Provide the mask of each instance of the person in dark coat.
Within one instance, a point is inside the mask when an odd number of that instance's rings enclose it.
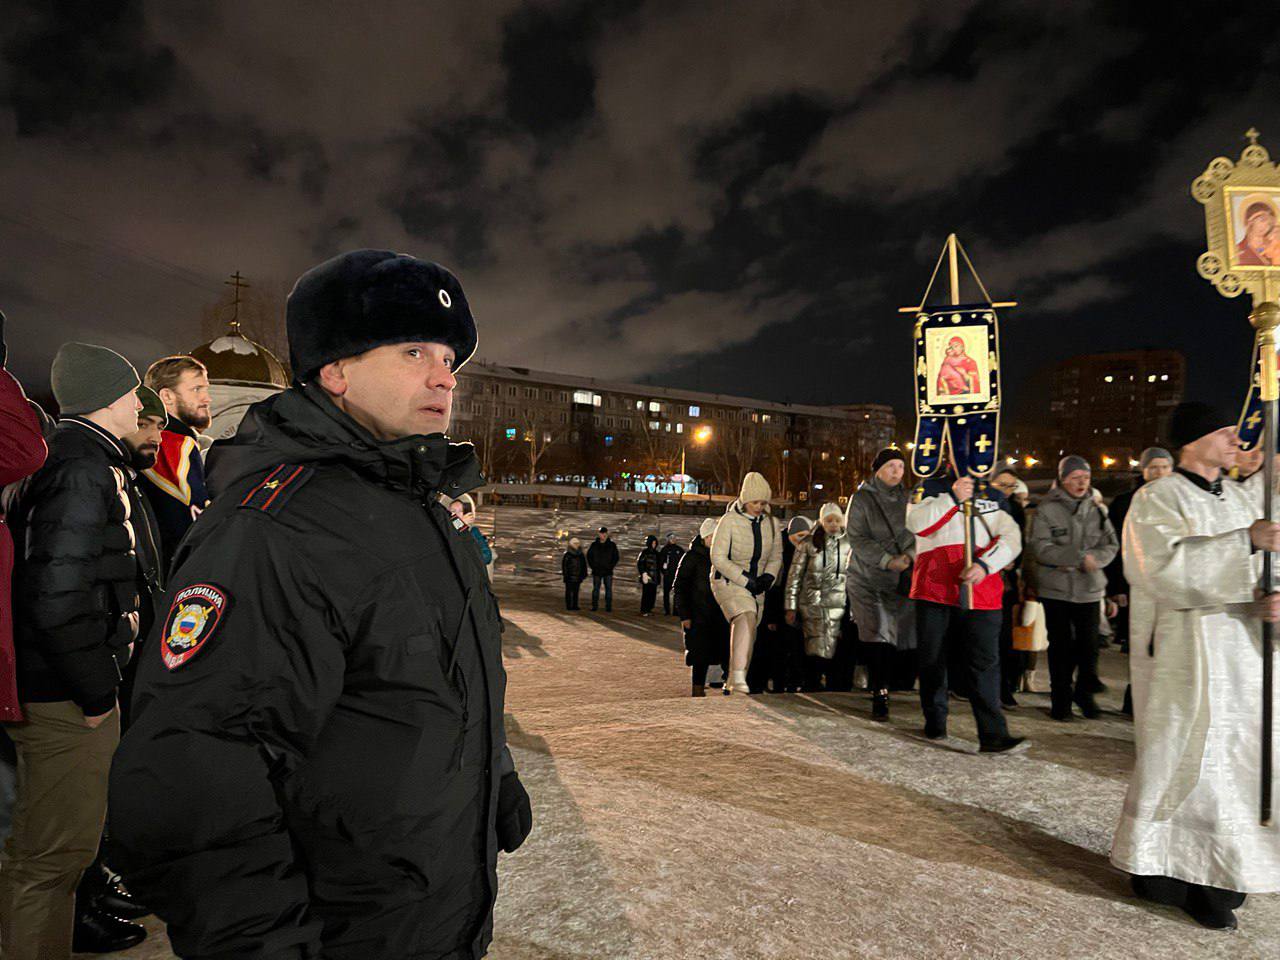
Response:
[[[386,251],[364,250],[338,256],[303,274],[286,308],[294,385],[252,407],[234,438],[215,445],[209,460],[213,501],[189,532],[171,566],[167,613],[153,634],[137,679],[134,722],[120,746],[112,772],[110,818],[118,866],[131,890],[165,922],[175,953],[184,957],[322,957],[332,960],[480,957],[491,943],[499,850],[515,851],[531,829],[531,807],[506,745],[500,617],[477,549],[443,503],[483,484],[473,447],[447,440],[456,370],[474,353],[477,335],[459,280],[439,265]]]
[[[681,557],[674,584],[674,610],[681,623],[686,651],[686,664],[692,668],[692,697],[704,697],[708,669],[713,664],[719,664],[727,677],[729,654],[729,625],[711,591],[710,542],[718,519],[712,517],[704,520],[699,531]]]
[[[1002,572],[1004,583],[1000,640],[1000,659],[1001,673],[1000,696],[1002,706],[1013,710],[1018,704],[1015,696],[1029,667],[1030,657],[1029,652],[1013,649],[1014,618],[1022,598],[1020,571],[1023,557],[1020,553]],[[1026,531],[1026,514],[1022,505],[1015,496],[1019,479],[1013,470],[1004,470],[996,475],[991,485],[1004,495],[1009,509],[1020,530]]]
[[[752,693],[799,691],[805,684],[807,663],[802,629],[786,622],[785,588],[797,547],[810,537],[812,523],[805,517],[797,516],[788,521],[782,546],[783,564],[778,580],[765,595],[764,611],[746,681]]]
[[[646,545],[637,557],[637,568],[641,589],[640,612],[641,616],[650,616],[656,604],[656,600],[661,560],[657,545],[657,537],[651,535],[646,538]]]
[[[678,566],[685,549],[676,542],[676,533],[668,533],[667,541],[660,551],[660,566],[662,583],[664,614],[671,615],[671,595]]]
[[[580,610],[579,595],[581,584],[586,578],[588,571],[587,559],[581,548],[581,541],[575,537],[569,540],[568,547],[562,558],[562,575],[565,586],[565,598],[566,610]]]
[[[605,597],[605,611],[612,612],[612,595],[613,573],[620,559],[618,547],[610,538],[607,527],[601,526],[598,532],[597,538],[587,550],[587,561],[590,568],[593,581],[592,596],[592,611],[598,610],[600,590],[603,584]]]
[[[0,923],[7,957],[69,957],[73,944],[76,887],[97,853],[107,806],[107,771],[119,737],[118,686],[137,634],[139,602],[133,528],[127,488],[128,456],[120,438],[137,428],[139,377],[131,364],[116,352],[90,344],[68,343],[59,348],[51,370],[52,387],[62,415],[48,442],[49,456],[22,494],[11,521],[19,558],[14,577],[14,612],[18,691],[26,718],[5,726],[18,752],[17,800],[0,870]],[[145,939],[143,927],[105,916],[102,926],[74,942],[76,950],[121,950]]]

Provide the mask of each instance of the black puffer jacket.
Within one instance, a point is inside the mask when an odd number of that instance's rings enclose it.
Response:
[[[586,579],[588,570],[586,557],[582,549],[570,549],[565,551],[562,560],[562,576],[565,583],[580,583]]]
[[[40,702],[73,700],[91,717],[111,710],[131,642],[135,639],[139,602],[133,528],[130,521],[127,452],[118,439],[88,420],[72,417],[61,420],[48,440],[49,454],[44,466],[31,479],[10,521],[15,541],[15,642],[20,700]]]
[[[317,958],[352,960],[483,956],[491,937],[498,850],[520,844],[505,828],[508,799],[519,789],[502,725],[505,683],[497,606],[470,534],[455,527],[438,494],[455,498],[482,482],[471,446],[450,444],[441,434],[378,443],[310,385],[255,404],[234,439],[216,444],[209,458],[214,500],[187,534],[171,569],[168,609],[139,668],[133,723],[116,756],[110,787],[114,861],[133,891],[165,921],[176,953],[186,958]]]
[[[637,571],[641,576],[648,575],[650,583],[656,583],[659,577],[660,565],[660,555],[655,545],[657,539],[650,537],[645,548],[641,550],[637,558]]]
[[[674,583],[674,612],[679,619],[691,621],[692,626],[685,631],[686,661],[688,665],[728,663],[730,626],[711,592],[711,564],[709,548],[696,534],[681,558]]]
[[[589,547],[586,555],[592,574],[596,576],[611,576],[620,559],[618,548],[615,542],[611,539],[602,542],[597,538]]]

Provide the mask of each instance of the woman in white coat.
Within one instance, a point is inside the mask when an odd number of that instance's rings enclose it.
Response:
[[[770,485],[760,473],[750,472],[744,477],[739,498],[729,505],[714,534],[711,546],[711,587],[713,595],[731,626],[730,674],[724,686],[724,694],[749,692],[746,676],[756,632],[764,608],[765,596],[780,573],[782,561],[782,540],[777,521],[769,515]]]

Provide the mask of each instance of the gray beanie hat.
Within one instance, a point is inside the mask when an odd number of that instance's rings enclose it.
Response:
[[[1078,455],[1065,455],[1060,461],[1058,467],[1058,479],[1062,480],[1072,473],[1079,470],[1083,470],[1091,473],[1091,468],[1089,462],[1084,458]]]
[[[128,360],[114,351],[104,347],[77,342],[67,342],[59,348],[51,366],[51,386],[61,414],[65,416],[86,414],[106,407],[128,394],[133,393],[141,384],[138,374]]]
[[[1145,470],[1150,464],[1152,460],[1159,459],[1165,459],[1170,461],[1170,463],[1174,463],[1174,458],[1170,452],[1162,447],[1153,446],[1145,449],[1141,454],[1139,460],[1139,470]]]
[[[796,516],[791,519],[788,524],[786,530],[788,536],[792,536],[798,533],[810,530],[812,527],[812,522],[803,516]]]

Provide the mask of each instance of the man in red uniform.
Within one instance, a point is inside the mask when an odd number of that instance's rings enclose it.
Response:
[[[200,431],[207,429],[211,421],[211,405],[207,372],[203,364],[189,356],[179,355],[162,358],[153,363],[145,374],[144,383],[160,397],[168,416],[155,466],[143,472],[148,482],[144,488],[154,512],[160,535],[162,556],[173,558],[178,544],[194,520],[210,501],[205,482],[203,459],[197,438]]]

